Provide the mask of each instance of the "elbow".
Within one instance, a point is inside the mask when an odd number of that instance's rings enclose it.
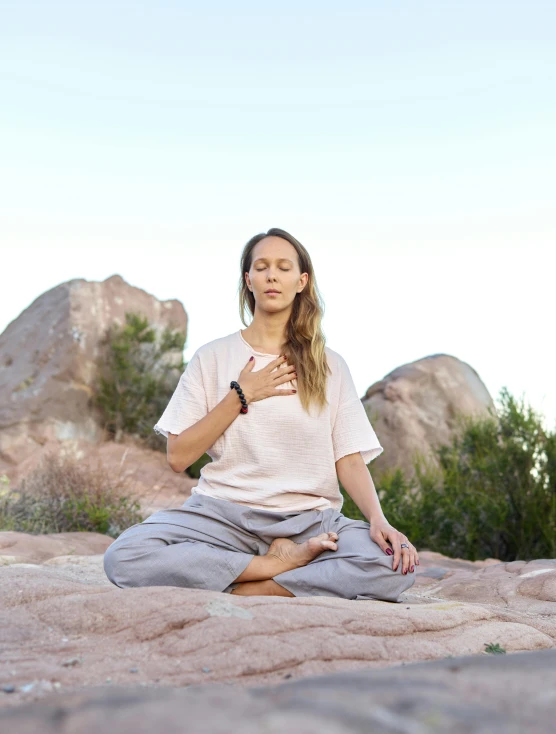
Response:
[[[184,457],[180,456],[173,445],[177,437],[177,435],[170,434],[168,438],[167,449],[167,462],[171,469],[176,473],[183,473],[190,464],[184,462]]]
[[[182,456],[180,458],[173,453],[167,453],[167,461],[171,469],[176,473],[182,473],[190,466],[192,462],[190,462]]]
[[[187,467],[186,467],[181,464],[176,463],[176,462],[169,459],[168,458],[168,463],[171,469],[176,473],[183,473]]]

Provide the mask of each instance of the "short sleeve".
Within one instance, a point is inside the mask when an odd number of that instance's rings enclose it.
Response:
[[[178,434],[197,422],[208,413],[206,393],[204,387],[199,353],[195,352],[186,367],[167,406],[159,420],[154,427],[154,431],[168,438],[168,433]]]
[[[363,404],[359,397],[348,366],[344,359],[340,357],[339,362],[339,373],[340,385],[338,406],[332,430],[332,439],[335,462],[344,456],[353,453],[360,452],[365,463],[368,464],[382,453],[383,449],[371,424]]]

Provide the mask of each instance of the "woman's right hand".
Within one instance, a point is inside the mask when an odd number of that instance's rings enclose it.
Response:
[[[297,377],[294,365],[287,365],[286,356],[280,356],[261,369],[253,372],[253,367],[255,363],[254,358],[248,361],[246,365],[241,372],[237,381],[239,384],[248,404],[254,402],[261,400],[267,397],[278,395],[290,395],[297,392],[295,389],[278,389],[277,385],[287,382]],[[285,367],[281,366],[286,362]]]

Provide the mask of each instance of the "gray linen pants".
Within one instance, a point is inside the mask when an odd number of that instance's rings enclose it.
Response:
[[[274,538],[288,538],[298,543],[324,532],[338,533],[337,550],[325,550],[305,566],[280,573],[272,578],[296,596],[327,596],[358,600],[381,600],[398,602],[400,594],[413,585],[416,573],[401,574],[402,563],[393,571],[393,556],[387,555],[369,536],[369,523],[345,517],[340,511],[330,508],[323,511],[281,512],[253,509],[246,506],[200,494],[192,494],[181,507],[159,511],[122,532],[107,549],[104,556],[104,569],[109,581],[121,588],[148,586],[173,586],[220,591],[229,594],[238,584],[233,582],[246,568],[254,555],[265,555]]]

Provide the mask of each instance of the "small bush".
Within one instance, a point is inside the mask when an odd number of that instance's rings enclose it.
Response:
[[[489,654],[506,654],[506,648],[501,647],[499,643],[484,643],[485,648],[484,653]]]
[[[541,416],[513,397],[504,387],[500,392],[498,413],[482,418],[460,417],[460,426],[450,445],[436,447],[437,466],[418,456],[414,462],[415,478],[409,481],[399,468],[384,472],[377,483],[377,490],[384,513],[391,524],[405,534],[418,549],[429,549],[451,556],[474,560],[494,557],[506,561],[556,557],[556,434],[545,431]],[[351,499],[344,503],[343,513],[355,518],[364,519]]]
[[[37,534],[83,531],[98,532],[115,538],[129,526],[143,521],[139,502],[130,496],[125,481],[112,479],[103,469],[92,469],[81,464],[74,458],[47,454],[33,472],[21,481],[18,489],[10,489],[5,482],[0,497],[0,530],[9,530]]]
[[[150,326],[146,318],[138,314],[126,313],[126,324],[121,327],[114,325],[107,331],[104,341],[103,357],[99,365],[99,375],[94,402],[103,412],[105,428],[116,441],[120,441],[124,434],[135,435],[151,448],[165,451],[166,443],[162,437],[153,431],[153,427],[164,411],[186,366],[182,355],[186,337],[182,332],[165,329],[159,337],[156,330]]]

